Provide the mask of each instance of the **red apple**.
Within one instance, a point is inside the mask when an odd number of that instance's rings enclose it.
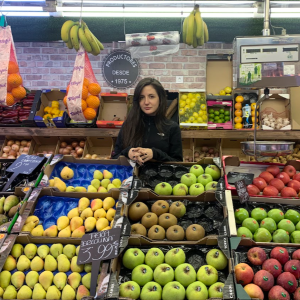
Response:
[[[274,177],[278,175],[280,172],[280,170],[278,166],[270,166],[265,170],[270,173],[274,176]]]
[[[281,274],[282,270],[282,266],[278,260],[276,259],[269,259],[265,261],[262,266],[262,269],[268,271],[270,273],[276,278]]]
[[[273,287],[272,287],[268,294],[268,300],[290,300],[290,296],[288,292],[285,289],[278,285],[277,285]]]
[[[260,191],[257,186],[251,184],[247,186],[247,191],[249,195],[259,195],[260,193]],[[299,183],[300,185],[300,182]]]
[[[266,252],[261,248],[259,247],[254,247],[250,249],[249,249],[247,253],[247,257],[252,264],[255,265],[262,265],[263,263],[267,258]]]
[[[235,266],[235,274],[237,283],[242,284],[243,286],[248,284],[252,282],[254,275],[253,269],[247,264],[243,263],[239,263],[239,264]]]
[[[284,197],[298,197],[297,193],[296,192],[293,188],[289,187],[286,187],[282,189],[281,192],[281,196]]]
[[[284,288],[287,292],[292,293],[297,289],[297,281],[294,275],[289,272],[282,272],[278,277],[276,283]]]
[[[296,180],[292,180],[288,182],[287,186],[292,188],[298,193],[299,193],[300,187],[300,182]]]
[[[298,173],[293,176],[293,180],[296,180],[300,182],[300,173]]]
[[[261,178],[265,179],[265,180],[268,184],[273,178],[274,180],[274,176],[270,173],[266,171],[262,172],[259,176]]]
[[[257,285],[264,291],[269,291],[274,285],[274,278],[272,274],[265,270],[259,270],[255,275],[253,281],[253,283]]]
[[[263,195],[272,197],[273,196],[278,196],[279,192],[274,186],[268,186],[266,187],[265,187],[263,191]]]
[[[245,291],[252,300],[252,298],[262,300],[264,299],[264,295],[263,292],[259,286],[255,284],[249,284],[244,287],[244,289]]]
[[[267,185],[266,181],[263,178],[257,177],[253,179],[253,183],[260,191],[264,191],[263,190]]]
[[[277,260],[281,265],[284,265],[290,258],[289,259],[289,254],[287,250],[283,247],[278,246],[278,247],[273,248],[271,252],[270,253],[270,257]]]
[[[279,179],[277,178],[275,178],[271,180],[269,184],[270,186],[274,186],[279,192],[285,187],[284,183]],[[299,183],[300,185],[300,182]]]
[[[276,177],[277,178],[281,180],[282,180],[285,185],[290,181],[290,178],[288,174],[284,172],[279,173]]]
[[[293,296],[294,300],[300,300],[300,287],[298,287],[294,293]]]
[[[289,272],[294,275],[296,279],[299,279],[300,277],[300,261],[296,260],[288,260],[284,266],[284,270],[285,272]]]
[[[289,176],[291,179],[296,173],[296,169],[291,165],[286,165],[283,170],[283,172],[286,172]]]
[[[293,261],[294,260],[297,259],[295,260],[300,260],[300,249],[297,249],[297,250],[293,252],[292,257]]]

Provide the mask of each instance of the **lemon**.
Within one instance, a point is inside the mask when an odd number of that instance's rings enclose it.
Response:
[[[189,99],[186,99],[186,103],[188,106],[191,102],[191,99],[187,98]]]
[[[202,117],[198,117],[197,119],[198,123],[203,123],[203,118]]]
[[[180,108],[182,108],[186,106],[186,101],[184,101],[180,100],[179,103]]]
[[[198,121],[196,120],[194,121],[192,122],[194,123],[198,123]]]
[[[188,120],[191,122],[192,122],[196,119],[192,116],[191,117],[190,116]]]
[[[201,104],[200,109],[204,111],[206,110],[206,105],[205,104]]]
[[[207,115],[204,115],[202,118],[205,123],[207,120]]]
[[[231,96],[231,94],[226,94],[226,96]]]
[[[193,94],[192,93],[188,93],[187,98],[192,99],[193,98]]]
[[[232,91],[232,89],[231,88],[227,86],[224,90],[226,94],[230,94]]]
[[[185,111],[190,109],[190,105],[187,105],[184,107]]]
[[[195,95],[195,96],[198,101],[201,97],[202,96],[198,93],[196,94]]]
[[[204,111],[200,110],[199,113],[199,117],[202,117],[204,115]]]
[[[196,104],[194,103],[196,102],[191,102],[190,104],[190,108],[194,108]]]
[[[187,99],[187,95],[185,94],[184,93],[181,97],[182,100],[186,100]]]
[[[194,112],[193,115],[193,117],[198,118],[198,116],[199,116],[197,112]]]
[[[179,115],[183,115],[185,113],[185,109],[184,108],[180,108],[179,111]]]
[[[225,95],[226,94],[224,90],[222,90],[218,93],[221,95]]]
[[[196,102],[196,98],[192,98],[191,100],[192,102]]]

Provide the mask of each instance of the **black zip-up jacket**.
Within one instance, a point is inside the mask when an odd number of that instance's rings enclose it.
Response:
[[[183,161],[182,148],[181,135],[181,131],[178,124],[170,120],[168,122],[164,127],[164,133],[160,133],[157,129],[155,123],[155,117],[144,116],[145,127],[145,132],[143,138],[142,144],[141,148],[148,148],[152,149],[153,153],[153,159],[164,162],[167,161]],[[128,147],[124,149],[122,145],[122,134],[123,126],[119,133],[114,150],[112,154],[112,158],[115,159],[122,155],[128,157],[128,152],[133,147]]]

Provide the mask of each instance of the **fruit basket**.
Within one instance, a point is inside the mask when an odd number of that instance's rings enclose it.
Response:
[[[208,129],[223,129],[225,130],[232,129],[232,100],[224,101],[214,101],[208,100],[207,102],[208,116]]]
[[[75,128],[93,128],[97,127],[96,124],[97,119],[99,114],[100,109],[100,105],[96,110],[96,117],[92,120],[88,120],[85,122],[77,122],[73,120],[68,116],[67,115],[66,122],[66,127]]]

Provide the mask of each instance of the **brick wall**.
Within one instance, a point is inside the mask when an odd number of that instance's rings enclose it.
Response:
[[[153,57],[140,58],[141,78],[148,77],[153,77],[157,79],[162,83],[164,87],[170,91],[177,91],[184,88],[205,88],[206,76],[206,55],[218,53],[225,54],[232,53],[232,44],[210,43],[196,49],[181,43],[179,52],[173,55]],[[71,77],[76,54],[75,50],[68,49],[63,42],[40,43],[28,42],[26,43],[16,43],[15,45],[21,74],[24,81],[24,85],[30,89],[57,88],[65,89]],[[108,44],[103,44],[105,48],[98,57],[89,55],[90,60],[96,77],[102,87],[103,93],[112,90],[103,79],[101,67],[103,59],[112,49],[124,48],[124,44],[120,43],[112,43]],[[183,83],[179,84],[176,83],[176,76],[183,76]],[[132,94],[134,89],[132,87],[125,92]]]

